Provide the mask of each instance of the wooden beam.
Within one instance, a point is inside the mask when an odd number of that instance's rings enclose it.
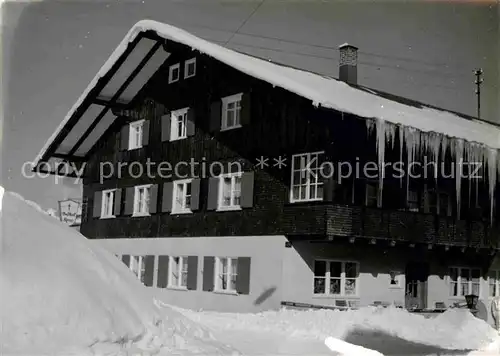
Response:
[[[59,172],[50,171],[43,169],[37,169],[36,167],[31,171],[42,173],[59,176],[63,176],[71,178],[83,178],[83,176],[79,176],[74,173],[65,174],[57,173]]]
[[[105,106],[110,106],[118,108],[123,108],[127,106],[127,104],[125,103],[117,102],[113,102],[110,100],[101,99],[97,98],[94,98],[92,102],[93,104]]]
[[[85,157],[70,155],[66,154],[62,154],[54,153],[52,156],[52,157],[66,160],[68,161],[81,162],[85,161]]]
[[[48,158],[46,157],[51,157],[64,139],[74,127],[84,113],[92,103],[93,99],[97,96],[108,83],[137,45],[143,34],[139,34],[132,42],[127,45],[127,48],[124,52],[113,65],[109,71],[103,77],[99,78],[96,85],[90,91],[87,96],[75,111],[64,127],[50,144],[40,161],[47,162]]]
[[[122,93],[126,90],[129,85],[136,77],[149,61],[161,45],[159,42],[156,42],[154,46],[152,47],[141,61],[125,81],[116,92],[111,99],[111,104],[105,107],[98,116],[87,129],[83,135],[79,139],[70,151],[69,154],[74,154],[85,140],[90,134],[109,110],[111,105],[113,105],[118,99]]]

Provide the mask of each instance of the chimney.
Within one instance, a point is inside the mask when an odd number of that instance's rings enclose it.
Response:
[[[340,55],[339,70],[339,79],[349,84],[357,85],[357,54],[358,48],[347,43],[346,43],[339,46]]]

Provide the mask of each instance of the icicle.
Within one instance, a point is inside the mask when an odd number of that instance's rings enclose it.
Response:
[[[404,140],[406,145],[407,153],[407,165],[408,163],[407,176],[406,196],[408,200],[409,191],[410,173],[409,168],[411,167],[411,163],[415,161],[416,153],[420,151],[420,134],[418,130],[414,128],[404,126]]]
[[[464,139],[454,139],[452,146],[455,152],[455,179],[456,195],[457,215],[457,219],[460,219],[461,201],[461,186],[463,174],[463,165],[464,143]]]
[[[385,120],[377,119],[376,122],[377,151],[378,155],[378,168],[379,174],[378,195],[378,199],[379,205],[382,201],[383,191],[383,183],[385,172],[384,174],[385,162],[385,153],[386,135],[386,131],[388,127],[386,124]]]
[[[485,153],[486,158],[488,173],[488,186],[489,190],[490,210],[490,219],[493,224],[494,202],[494,195],[496,186],[497,178],[497,174],[500,175],[500,169],[498,159],[498,150],[488,148],[486,154]]]
[[[403,156],[404,138],[404,130],[403,126],[398,126],[399,137],[400,149],[400,164],[402,164],[403,160]],[[402,184],[403,182],[402,178],[403,178],[401,175],[400,182],[400,188],[402,188]]]

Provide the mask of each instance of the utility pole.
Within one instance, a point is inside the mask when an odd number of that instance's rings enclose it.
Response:
[[[483,81],[482,77],[483,71],[481,68],[474,70],[474,74],[476,78],[475,85],[476,83],[476,91],[475,91],[477,98],[477,117],[480,118],[480,99],[481,95],[480,88]]]

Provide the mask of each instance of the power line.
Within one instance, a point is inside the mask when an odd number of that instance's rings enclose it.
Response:
[[[232,40],[236,34],[243,36],[272,40],[316,48],[338,51],[338,47],[328,45],[324,45],[309,43],[305,43],[300,41],[284,39],[279,37],[264,35],[260,35],[244,32],[240,32],[240,30],[243,26],[255,13],[258,8],[265,0],[264,0],[244,22],[237,30],[233,32],[229,40],[227,40],[225,44]],[[434,62],[418,60],[412,58],[396,56],[391,56],[377,53],[362,51],[357,51],[360,53],[369,56],[377,57],[386,59],[420,64],[436,67],[449,67],[449,64],[444,62]],[[202,28],[226,33],[231,32],[225,29],[217,28],[208,26],[185,23],[187,26]]]
[[[239,31],[254,15],[258,10],[264,3],[267,0],[262,0],[255,8],[252,12],[240,25],[237,29],[226,42],[225,45],[227,45],[234,37]]]
[[[333,57],[304,53],[273,48],[262,46],[255,45],[245,44],[238,42],[233,42],[233,45],[266,50],[275,52],[282,53],[297,55],[301,56],[321,59],[325,59],[331,61],[338,61],[338,59]],[[386,65],[372,62],[362,61],[358,61],[358,64],[367,65],[367,66],[387,68],[401,71],[418,73],[431,76],[432,77],[453,77],[454,75],[450,73],[431,73],[431,72],[414,69],[404,68],[403,67]],[[449,87],[445,87],[452,90],[456,90],[455,88]],[[222,42],[221,40],[216,42]]]

